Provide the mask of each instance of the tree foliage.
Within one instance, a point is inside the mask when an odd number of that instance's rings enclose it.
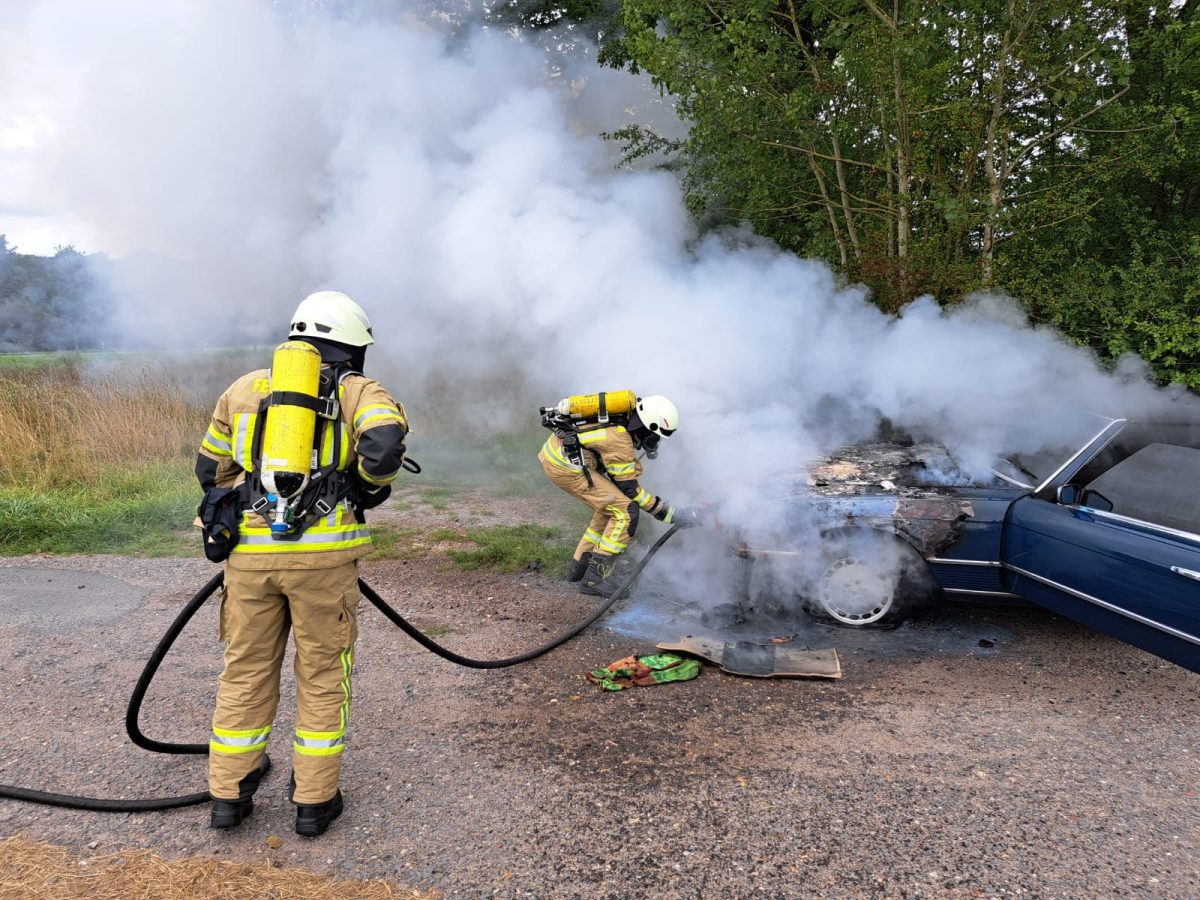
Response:
[[[621,31],[609,33],[608,58],[642,69],[675,98],[679,114],[693,125],[681,152],[689,204],[710,221],[749,221],[790,251],[832,259],[849,279],[869,284],[881,307],[892,309],[928,291],[948,303],[978,289],[1005,289],[1024,299],[1036,320],[1053,322],[1079,341],[1111,355],[1133,349],[1149,359],[1160,375],[1200,387],[1200,110],[1200,0],[1157,4],[1140,0],[972,0],[954,4],[907,0],[621,0]],[[630,128],[627,149],[636,155],[655,136]]]
[[[112,299],[97,272],[97,266],[105,263],[102,257],[86,256],[71,247],[61,247],[50,257],[22,254],[9,246],[5,236],[0,235],[0,352],[95,349],[102,346],[110,337],[110,318]]]

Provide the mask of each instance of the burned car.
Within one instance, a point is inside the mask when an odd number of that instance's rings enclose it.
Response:
[[[1200,481],[1200,421],[1098,420],[1098,429],[1075,451],[1036,458],[999,460],[982,484],[954,478],[954,462],[938,444],[890,440],[855,445],[813,467],[789,485],[795,541],[743,540],[736,551],[748,561],[745,590],[791,591],[811,614],[850,627],[897,625],[924,603],[948,598],[1033,602],[1200,673],[1200,504],[1195,493]]]

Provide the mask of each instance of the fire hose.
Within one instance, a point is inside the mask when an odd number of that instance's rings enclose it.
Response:
[[[547,653],[573,638],[597,621],[617,602],[626,596],[652,558],[682,526],[675,525],[659,538],[638,562],[623,583],[589,616],[549,641],[522,654],[494,660],[475,659],[461,655],[439,644],[410,623],[385,601],[361,577],[357,582],[361,592],[389,621],[426,649],[457,665],[478,669],[500,669],[530,661]],[[213,577],[182,609],[159,641],[137,680],[126,711],[125,724],[128,736],[135,745],[152,752],[181,755],[208,754],[208,744],[188,744],[159,741],[144,735],[138,723],[144,698],[162,662],[184,628],[200,608],[224,582],[223,572]],[[10,799],[73,809],[108,812],[139,812],[165,810],[199,804],[212,799],[207,791],[171,797],[122,800],[94,798],[49,792],[0,784],[0,799]]]

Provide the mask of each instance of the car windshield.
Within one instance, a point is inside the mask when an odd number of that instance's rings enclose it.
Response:
[[[1054,428],[1046,430],[1046,444],[1038,449],[1004,454],[993,463],[992,471],[1001,481],[1030,489],[1042,484],[1076,453],[1092,441],[1095,436],[1114,419],[1094,413],[1082,413],[1058,422]]]

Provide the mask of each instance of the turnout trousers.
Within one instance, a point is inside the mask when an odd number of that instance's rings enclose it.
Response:
[[[589,506],[594,512],[591,522],[574,551],[574,559],[579,560],[586,551],[603,556],[614,556],[624,552],[636,531],[639,508],[631,499],[623,494],[609,478],[593,470],[591,487],[582,472],[565,469],[543,457],[542,463],[545,473],[556,486]]]
[[[220,639],[225,643],[224,668],[219,679],[209,758],[209,790],[214,798],[232,800],[251,795],[254,787],[241,782],[257,769],[268,742],[279,699],[280,674],[289,631],[294,632],[295,652],[296,713],[292,760],[295,783],[294,803],[315,805],[330,800],[337,790],[351,697],[351,677],[359,598],[356,563],[352,561],[328,568],[247,570],[226,568],[220,615]]]

